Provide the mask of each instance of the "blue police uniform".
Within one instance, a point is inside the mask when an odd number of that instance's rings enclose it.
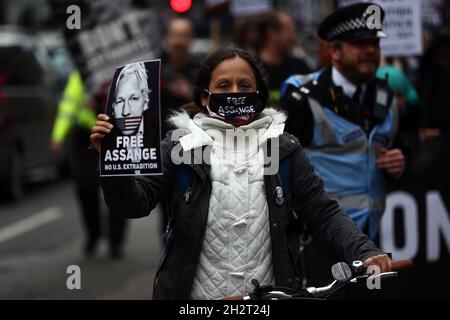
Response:
[[[398,124],[397,110],[393,101],[393,95],[384,81],[375,79],[367,86],[362,104],[366,104],[368,115],[361,115],[361,121],[351,122],[353,113],[364,111],[364,106],[352,106],[350,98],[345,96],[342,89],[334,84],[331,75],[331,69],[327,69],[305,76],[292,76],[283,85],[281,89],[283,98],[282,105],[289,113],[289,119],[286,127],[287,131],[299,136],[300,141],[304,144],[305,150],[314,167],[316,172],[324,182],[326,190],[333,199],[337,200],[346,213],[373,239],[378,231],[378,226],[385,207],[385,182],[384,173],[378,168],[377,161],[382,149],[391,149],[394,143]],[[298,129],[299,123],[297,119],[303,114],[306,119],[308,111],[311,124],[311,135],[306,141]]]

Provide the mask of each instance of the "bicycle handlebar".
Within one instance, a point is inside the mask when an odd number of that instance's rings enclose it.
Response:
[[[333,282],[326,286],[322,287],[310,287],[304,290],[297,291],[297,294],[293,294],[294,289],[283,288],[268,286],[260,287],[257,281],[255,281],[255,288],[254,292],[247,295],[237,295],[223,298],[222,300],[231,300],[238,301],[259,299],[260,295],[264,294],[265,298],[270,300],[287,299],[306,298],[310,297],[317,298],[325,298],[344,286],[350,283],[358,282],[358,279],[366,279],[370,277],[384,279],[398,276],[397,275],[397,271],[405,270],[413,266],[412,260],[408,259],[392,261],[391,267],[392,271],[390,272],[386,272],[374,275],[367,274],[367,269],[364,268],[363,272],[359,274],[353,274],[351,278],[334,280]]]
[[[376,279],[385,279],[395,277],[397,277],[397,271],[403,270],[412,267],[413,261],[409,259],[402,260],[392,261],[391,266],[391,271],[372,275],[367,273],[367,269],[363,268],[362,270],[354,271],[351,279],[346,281],[342,281],[336,280],[327,286],[318,288],[312,287],[306,289],[310,294],[317,298],[325,298],[349,283],[356,283],[360,280],[364,280],[369,278]],[[363,264],[360,261],[359,264]]]

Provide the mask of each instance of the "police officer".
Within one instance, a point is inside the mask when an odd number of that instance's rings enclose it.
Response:
[[[385,80],[377,80],[375,74],[380,62],[380,38],[385,36],[380,27],[384,17],[384,11],[370,3],[360,3],[338,9],[322,21],[318,28],[318,35],[325,43],[331,59],[332,66],[305,76],[296,75],[289,78],[282,84],[280,105],[288,112],[288,119],[285,130],[299,138],[316,172],[322,179],[327,192],[372,240],[376,237],[380,220],[385,206],[385,178],[399,179],[405,172],[405,158],[402,150],[397,148],[396,133],[398,124],[397,111],[392,93]],[[303,271],[309,284],[323,285],[329,281],[329,266],[335,262],[321,243],[314,239],[303,252],[306,257]]]
[[[83,249],[86,256],[91,256],[95,253],[101,234],[101,212],[96,154],[88,149],[90,129],[96,122],[96,112],[89,107],[85,92],[85,88],[80,74],[75,71],[70,75],[60,102],[52,131],[51,146],[54,153],[60,155],[65,141],[69,139],[68,158],[71,174],[75,182],[77,196],[80,203],[83,223],[85,229],[86,237]],[[122,254],[122,248],[125,226],[125,220],[109,214],[109,233],[110,254],[112,258],[120,258]]]
[[[377,80],[375,74],[380,62],[380,38],[386,37],[381,28],[377,28],[376,18],[383,22],[384,13],[381,8],[370,3],[360,3],[339,9],[324,19],[318,29],[318,35],[327,45],[331,59],[332,67],[304,76],[292,76],[283,84],[281,105],[289,114],[286,130],[298,137],[303,146],[307,148],[307,153],[316,171],[323,180],[327,191],[357,224],[364,231],[373,239],[376,235],[385,204],[384,177],[400,178],[405,169],[405,160],[402,150],[395,147],[395,140],[398,123],[397,112],[392,93],[385,80]]]

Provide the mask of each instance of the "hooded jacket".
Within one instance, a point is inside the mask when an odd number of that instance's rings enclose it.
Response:
[[[175,119],[174,124],[182,131],[173,136],[171,131],[161,143],[162,153],[163,176],[122,177],[108,177],[100,178],[106,202],[113,213],[125,218],[138,218],[147,216],[160,201],[168,202],[173,212],[166,237],[165,247],[155,277],[153,299],[190,299],[200,260],[207,231],[213,185],[211,175],[211,165],[204,161],[194,161],[190,164],[180,164],[178,158],[195,159],[196,155],[205,153],[213,141],[210,134],[202,134],[202,125],[185,115]],[[278,286],[296,287],[301,276],[297,267],[297,255],[299,230],[299,220],[306,224],[313,235],[323,240],[335,256],[349,263],[355,260],[364,260],[381,252],[340,209],[336,201],[331,200],[324,191],[322,181],[315,174],[298,140],[290,134],[282,133],[284,118],[276,116],[266,109],[264,115],[269,116],[269,127],[278,128],[265,136],[269,144],[277,146],[280,162],[289,160],[290,170],[290,186],[282,186],[278,172],[263,175],[263,192],[267,206],[267,224],[270,237],[271,263],[274,282]],[[183,165],[187,165],[192,173],[192,180],[189,184],[189,191],[182,198],[176,187],[178,168]],[[268,121],[261,117],[253,122]],[[280,191],[284,189],[283,193],[280,202]],[[229,200],[225,194],[223,201]]]
[[[252,279],[256,279],[259,283],[274,284],[267,200],[264,193],[264,146],[268,138],[276,138],[283,132],[286,115],[268,107],[257,119],[249,124],[235,128],[229,124],[202,114],[197,114],[192,121],[179,122],[185,117],[179,114],[173,117],[171,121],[179,123],[178,127],[193,124],[201,129],[183,137],[181,143],[184,152],[189,151],[192,144],[198,145],[202,143],[211,147],[209,164],[211,164],[210,177],[212,185],[207,224],[198,266],[192,289],[191,299],[219,299],[225,296],[233,296],[252,291]]]

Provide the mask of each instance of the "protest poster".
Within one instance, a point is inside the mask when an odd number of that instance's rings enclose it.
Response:
[[[81,74],[88,93],[92,95],[102,93],[109,85],[116,67],[134,61],[152,60],[160,56],[161,48],[161,32],[157,13],[150,9],[142,9],[136,8],[127,2],[93,1],[86,1],[86,9],[83,13],[81,29],[64,28],[64,35],[69,50],[76,67]]]
[[[161,138],[160,127],[160,75],[161,61],[157,60],[136,62],[117,68],[114,74],[105,111],[114,127],[111,132],[102,139],[100,158],[100,176],[109,176],[157,175],[162,173],[160,142]]]
[[[423,51],[422,38],[422,2],[419,0],[375,0],[367,1],[339,0],[339,6],[341,7],[361,2],[371,2],[380,6],[385,11],[385,18],[383,24],[383,32],[388,36],[382,39],[380,44],[384,57],[421,55]]]

